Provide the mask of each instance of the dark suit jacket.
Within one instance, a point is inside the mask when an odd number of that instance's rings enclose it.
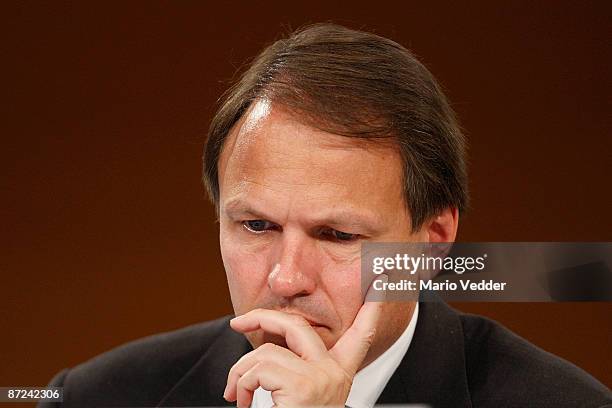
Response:
[[[410,348],[380,397],[378,403],[427,403],[434,407],[599,407],[612,403],[612,392],[581,369],[534,346],[493,321],[477,316],[459,313],[443,303],[421,303],[417,326]],[[243,336],[230,330],[227,317],[221,319],[150,337],[124,345],[71,369],[66,369],[55,376],[50,385],[64,387],[64,404],[40,406],[84,407],[157,406],[228,406],[222,397],[228,371],[239,358],[252,349]]]

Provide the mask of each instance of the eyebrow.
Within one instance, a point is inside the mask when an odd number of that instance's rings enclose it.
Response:
[[[381,231],[382,227],[375,214],[363,211],[357,211],[350,209],[344,209],[340,208],[324,212],[318,216],[314,216],[308,220],[308,224],[316,226],[328,226],[334,228],[355,228],[364,234],[372,234]],[[243,217],[252,217],[256,219],[263,219],[268,221],[275,222],[274,217],[268,214],[263,210],[258,209],[243,200],[239,198],[232,198],[223,207],[223,211],[232,219],[237,219]]]
[[[265,219],[271,221],[269,216],[264,213],[259,211],[240,199],[231,199],[223,206],[223,210],[231,219],[238,218],[241,216],[253,216],[257,218]]]

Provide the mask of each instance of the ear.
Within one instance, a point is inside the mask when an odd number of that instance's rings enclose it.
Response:
[[[449,207],[443,210],[437,215],[430,219],[424,226],[424,228],[428,236],[428,242],[453,242],[455,241],[458,225],[458,209]]]

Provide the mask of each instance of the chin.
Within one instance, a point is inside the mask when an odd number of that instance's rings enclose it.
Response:
[[[322,340],[328,350],[333,347],[337,340],[337,339],[333,334],[330,328],[323,326],[313,326],[313,328]]]

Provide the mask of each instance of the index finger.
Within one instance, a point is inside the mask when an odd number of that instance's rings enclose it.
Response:
[[[230,324],[233,329],[243,333],[261,329],[269,333],[279,335],[285,338],[287,345],[293,352],[306,359],[318,359],[323,357],[327,350],[322,340],[316,332],[304,318],[300,316],[278,311],[266,309],[255,309],[247,313],[231,320]]]
[[[355,374],[361,365],[373,341],[376,330],[377,324],[382,314],[383,301],[372,301],[367,299],[381,298],[379,295],[374,295],[373,281],[368,290],[364,302],[357,314],[353,323],[336,343],[332,349],[330,349],[330,353],[336,362],[352,376]],[[385,274],[376,279],[386,282],[388,278]]]

